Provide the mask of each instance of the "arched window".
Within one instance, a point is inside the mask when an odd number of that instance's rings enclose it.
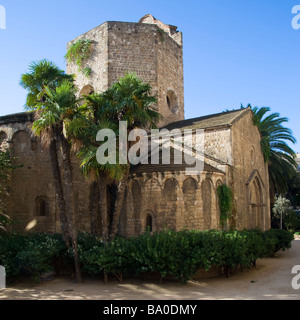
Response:
[[[166,98],[166,102],[169,109],[173,114],[177,114],[179,110],[178,102],[176,94],[171,90],[170,89],[167,93]]]
[[[207,178],[202,182],[201,186],[202,202],[203,206],[204,224],[206,229],[208,229],[211,227],[212,215],[213,199],[213,195],[214,191],[212,181]]]
[[[49,215],[49,207],[47,198],[43,196],[41,196],[36,198],[36,216],[45,217]]]
[[[153,228],[152,221],[153,223],[152,218],[152,217],[149,213],[146,218],[146,222],[145,229],[147,231],[152,232]]]
[[[83,87],[80,92],[80,97],[84,96],[85,95],[90,95],[94,93],[94,89],[91,85],[87,85]]]

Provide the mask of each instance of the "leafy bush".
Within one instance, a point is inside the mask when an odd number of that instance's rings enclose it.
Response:
[[[257,259],[273,256],[279,250],[285,250],[290,248],[293,234],[285,230],[273,229],[264,232],[256,230],[232,231],[209,230],[207,231],[185,230],[178,232],[167,230],[152,235],[148,233],[128,239],[118,237],[112,242],[104,244],[101,239],[87,233],[79,233],[78,238],[78,252],[82,270],[85,274],[94,276],[103,274],[103,272],[113,274],[121,280],[123,274],[129,274],[136,275],[144,273],[155,273],[161,278],[172,277],[185,283],[201,268],[208,270],[213,266],[220,267],[228,277],[233,267],[255,265]],[[59,259],[69,258],[69,263],[72,264],[72,250],[67,251],[61,235],[48,235],[43,233],[25,235],[15,234],[6,234],[0,237],[0,264],[5,266],[8,278],[23,275],[29,275],[37,278],[43,273],[55,269],[55,262]]]
[[[274,245],[274,250],[269,252],[269,256],[273,256],[274,254],[280,250],[286,250],[290,248],[291,248],[291,243],[294,238],[293,234],[291,232],[281,229],[269,229],[271,230],[267,230],[264,234],[265,238],[268,241],[270,239],[274,241],[275,247]]]
[[[5,234],[0,237],[0,264],[6,268],[6,273],[8,277],[15,277],[23,275],[29,275],[37,279],[42,273],[52,271],[54,268],[54,260],[59,257],[64,249],[65,249],[64,244],[60,235],[49,235],[45,233],[37,233],[35,234],[24,235],[18,234]]]
[[[184,282],[191,278],[191,277],[199,268],[208,267],[204,262],[202,240],[198,231],[185,231],[177,232],[168,230],[152,235],[148,233],[131,240],[135,249],[131,254],[132,262],[135,266],[136,273],[149,272],[158,273],[162,279],[168,275]]]
[[[293,210],[289,210],[288,214],[285,217],[284,221],[284,225],[287,230],[291,232],[293,232],[299,228],[300,226],[300,220],[295,211]]]

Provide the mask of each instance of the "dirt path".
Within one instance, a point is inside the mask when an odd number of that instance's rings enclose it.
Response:
[[[190,281],[186,286],[179,283],[167,282],[160,284],[154,281],[127,280],[122,283],[116,282],[111,282],[105,285],[101,280],[87,280],[81,284],[75,284],[72,280],[59,278],[48,282],[43,282],[37,285],[21,283],[5,289],[0,289],[0,300],[42,299],[47,300],[76,300],[80,299],[107,300],[163,300],[206,299],[253,299],[258,300],[273,299],[282,300],[286,299],[291,300],[300,300],[300,289],[296,290],[292,288],[291,281],[294,276],[291,272],[293,265],[300,265],[300,240],[294,240],[290,250],[278,253],[274,258],[262,259],[256,262],[258,267],[235,274],[229,278],[225,278],[222,276],[196,281]]]

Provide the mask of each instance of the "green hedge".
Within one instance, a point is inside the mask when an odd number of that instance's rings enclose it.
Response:
[[[22,275],[29,275],[33,277],[37,277],[43,273],[52,271],[55,266],[55,261],[61,254],[65,250],[65,246],[60,235],[49,235],[45,233],[40,233],[24,235],[11,233],[0,235],[0,265],[4,266],[6,270],[6,274],[8,278],[15,277]]]
[[[271,229],[265,232],[258,230],[230,231],[219,231],[215,230],[201,231],[196,230],[175,232],[168,230],[152,235],[148,233],[129,239],[117,238],[112,242],[105,245],[101,240],[87,233],[83,233],[78,236],[78,243],[79,257],[83,273],[87,275],[102,275],[103,271],[116,275],[120,278],[124,275],[138,275],[144,273],[157,273],[161,278],[170,277],[185,282],[192,278],[199,268],[209,269],[213,266],[222,268],[227,277],[233,267],[254,265],[257,259],[274,256],[277,251],[289,249],[294,235],[288,231]],[[72,265],[72,252],[67,250],[60,234],[48,235],[44,233],[26,235],[14,234],[0,235],[0,265],[5,266],[8,278],[23,275],[30,275],[36,278],[44,273],[55,269],[57,260],[62,259]]]

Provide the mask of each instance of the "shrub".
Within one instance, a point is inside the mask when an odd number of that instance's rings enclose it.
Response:
[[[264,233],[265,238],[268,242],[269,239],[273,240],[275,245],[273,251],[274,252],[270,251],[269,256],[273,256],[274,254],[280,250],[285,250],[291,248],[291,243],[294,238],[293,234],[291,232],[281,229],[270,229]]]
[[[178,232],[168,230],[152,235],[147,233],[134,239],[131,239],[133,247],[136,250],[131,253],[132,259],[132,263],[135,267],[135,273],[148,272],[158,273],[162,279],[163,278],[170,276],[182,281],[185,282],[201,267],[207,266],[203,264],[202,240],[197,231],[184,231]]]
[[[293,234],[285,230],[273,229],[264,232],[256,230],[232,231],[209,230],[207,231],[185,230],[178,232],[167,230],[152,235],[148,233],[128,239],[117,237],[112,242],[104,244],[101,239],[87,233],[79,233],[78,238],[78,250],[81,267],[83,272],[88,275],[100,275],[104,272],[114,274],[118,279],[122,279],[123,274],[130,274],[153,273],[158,274],[161,278],[172,277],[185,283],[201,268],[208,270],[213,266],[221,267],[227,277],[233,267],[255,265],[257,259],[272,256],[279,250],[290,249],[293,238]],[[67,251],[61,235],[48,235],[44,233],[22,235],[13,233],[0,236],[0,264],[6,268],[7,276],[11,278],[22,275],[29,275],[38,279],[42,273],[54,270],[56,260],[68,258],[71,265],[72,250]]]
[[[45,233],[38,233],[34,234],[23,235],[19,234],[5,234],[0,237],[0,264],[6,268],[7,277],[15,277],[23,275],[29,275],[36,279],[43,273],[46,272],[53,271],[55,259],[59,257],[64,249],[64,244],[60,235],[48,235]]]

